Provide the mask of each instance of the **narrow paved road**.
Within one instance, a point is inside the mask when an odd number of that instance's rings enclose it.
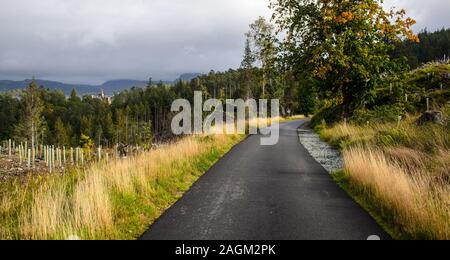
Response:
[[[171,208],[143,235],[141,239],[179,240],[271,240],[304,239],[308,240],[325,239],[341,239],[364,240],[373,235],[377,235],[383,239],[389,238],[370,216],[335,184],[327,172],[313,159],[299,142],[296,129],[305,121],[296,121],[280,125],[280,142],[275,146],[260,146],[260,136],[251,136],[234,148],[214,166]]]

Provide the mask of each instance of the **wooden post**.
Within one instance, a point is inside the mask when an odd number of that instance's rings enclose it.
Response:
[[[35,160],[36,152],[35,147],[34,145],[31,149],[31,157],[32,163],[31,161],[32,165],[33,170],[35,167]]]
[[[56,149],[57,157],[57,162],[59,167],[63,166],[61,165],[62,163],[61,153],[61,149],[59,148]]]
[[[66,149],[64,145],[63,150],[63,164],[66,165]]]
[[[63,152],[62,148],[58,148],[59,154],[59,162],[60,166],[62,166],[63,158]]]
[[[405,102],[408,103],[408,94],[405,94]]]
[[[22,150],[20,146],[18,152],[19,150],[19,165],[22,165],[22,158],[23,154],[22,156]]]
[[[430,107],[429,98],[426,98],[426,101],[427,111],[430,111]]]
[[[71,164],[74,165],[74,151],[72,147],[70,149],[70,156]]]
[[[47,150],[48,152],[48,165],[50,173],[52,173],[53,168],[52,159],[52,148],[50,147],[49,146]]]
[[[59,166],[62,167],[63,165],[63,157],[62,159],[63,155],[62,157],[63,153],[62,155],[62,150],[63,149],[59,148]]]
[[[28,149],[27,156],[27,166],[29,170],[31,167],[31,149]]]
[[[81,154],[81,166],[84,166],[84,151],[82,148],[80,152]]]
[[[51,146],[49,146],[49,165],[51,173],[54,167],[53,160],[52,156],[53,157],[54,156],[53,151],[53,147]]]
[[[8,142],[8,155],[10,158],[12,154],[11,147],[11,139],[9,139]]]
[[[46,163],[46,167],[49,167],[49,155],[48,146],[45,146],[44,153],[45,161]]]
[[[102,157],[101,154],[101,148],[98,148],[98,153],[97,151],[98,158],[98,162],[100,162]]]
[[[55,161],[55,151],[56,153],[55,148],[53,145],[52,150],[52,162],[53,168],[57,168],[55,166],[56,159]]]
[[[79,149],[77,146],[76,151],[75,162],[78,167],[79,157]]]
[[[402,117],[403,116],[398,116],[398,128],[399,128],[401,123]]]

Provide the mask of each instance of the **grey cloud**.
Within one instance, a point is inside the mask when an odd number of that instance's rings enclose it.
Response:
[[[450,1],[446,0],[385,0],[385,5],[390,7],[394,6],[399,9],[399,8],[403,8],[407,11],[407,15],[415,19],[418,23],[414,26],[414,30],[417,32],[422,30],[426,28],[431,31],[434,31],[443,28],[450,28],[450,21],[449,17],[450,7]]]
[[[105,80],[121,78],[145,79],[151,76],[156,79],[172,79],[184,72],[207,72],[211,69],[222,70],[239,66],[241,60],[244,41],[243,34],[248,30],[248,25],[260,15],[269,17],[268,0],[75,0],[42,0],[38,1],[20,0],[2,0],[0,11],[0,78],[17,79],[29,78],[33,75],[40,78],[80,83],[99,83]],[[399,6],[405,6],[419,22],[417,28],[427,27],[433,29],[445,26],[450,27],[446,12],[450,7],[450,2],[434,0],[429,1],[409,0],[387,0]]]
[[[0,12],[0,78],[22,78],[34,75],[40,78],[63,80],[87,83],[98,83],[104,80],[118,78],[128,78],[145,79],[150,76],[160,79],[172,79],[184,72],[206,72],[210,69],[222,70],[238,66],[242,55],[243,35],[251,22],[259,16],[268,14],[267,1],[255,0],[229,0],[225,1],[213,0],[131,0],[127,1],[115,0],[42,0],[38,1],[20,0],[2,0]]]

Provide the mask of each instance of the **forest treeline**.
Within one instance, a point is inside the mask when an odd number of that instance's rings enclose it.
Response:
[[[394,56],[403,56],[407,58],[409,66],[414,69],[425,63],[432,61],[450,59],[450,29],[444,29],[438,30],[434,32],[430,32],[426,29],[418,34],[418,38],[421,39],[419,43],[413,41],[407,40],[397,44]]]
[[[182,98],[193,102],[194,91],[201,91],[205,99],[215,98],[223,101],[227,99],[270,98],[279,98],[282,102],[282,111],[293,111],[297,106],[296,91],[298,87],[298,83],[291,74],[285,74],[279,73],[274,65],[277,53],[275,44],[272,40],[274,36],[274,27],[261,17],[252,25],[247,37],[244,60],[241,68],[224,72],[211,71],[207,74],[198,77],[189,82],[180,80],[173,85],[168,85],[161,83],[156,84],[150,80],[146,88],[133,88],[115,94],[111,100],[107,97],[86,95],[80,98],[75,89],[68,98],[62,91],[52,90],[39,86],[33,80],[28,88],[20,92],[6,93],[0,94],[0,140],[12,139],[18,142],[24,142],[64,146],[110,146],[120,143],[145,147],[151,145],[152,140],[164,140],[171,137],[170,124],[174,114],[170,111],[172,102],[176,99]],[[270,53],[265,50],[266,43],[273,43]]]
[[[173,85],[155,84],[150,81],[146,88],[134,88],[115,94],[112,99],[88,96],[79,97],[75,90],[68,98],[60,91],[50,90],[33,82],[29,87],[18,94],[0,93],[0,139],[26,140],[45,144],[79,146],[110,146],[120,143],[143,146],[149,145],[153,139],[162,140],[170,137],[170,125],[173,114],[170,110],[173,99],[183,98],[192,101],[194,91],[202,91],[205,98],[229,99],[246,98],[280,98],[282,115],[290,112],[308,115],[317,112],[339,118],[349,118],[359,109],[372,109],[389,104],[397,105],[404,98],[406,74],[410,67],[416,67],[421,63],[443,58],[449,51],[449,30],[442,30],[434,33],[422,32],[417,36],[410,30],[416,21],[407,17],[404,9],[393,12],[385,11],[379,0],[350,1],[343,3],[339,1],[294,1],[272,0],[270,5],[274,16],[270,22],[261,17],[251,24],[245,40],[243,60],[240,68],[222,72],[212,71],[189,82],[180,81]]]
[[[190,82],[180,81],[174,85],[156,84],[151,83],[145,88],[134,88],[115,94],[111,100],[106,97],[86,95],[80,98],[74,89],[70,96],[66,97],[62,91],[45,89],[45,86],[36,86],[34,80],[29,87],[18,94],[4,93],[0,94],[0,140],[6,140],[10,138],[19,142],[31,141],[30,110],[27,106],[30,96],[34,95],[41,102],[34,109],[39,111],[36,125],[37,129],[34,134],[37,143],[61,146],[110,146],[120,143],[142,146],[150,145],[152,139],[163,140],[171,137],[170,124],[174,114],[170,111],[172,103],[175,99],[183,98],[193,102],[194,91],[202,91],[205,98],[229,99],[246,98],[254,97],[258,98],[263,96],[262,91],[259,85],[260,69],[249,70],[241,69],[224,72],[216,72],[212,71],[208,74],[197,78]],[[292,94],[297,86],[293,83],[281,96],[268,86],[265,94],[266,98],[276,96],[282,99],[285,107],[294,110],[296,99]]]

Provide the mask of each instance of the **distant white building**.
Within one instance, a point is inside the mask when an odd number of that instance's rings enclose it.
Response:
[[[97,95],[92,95],[90,96],[94,99],[99,99],[104,100],[108,102],[108,104],[112,104],[112,101],[113,97],[111,96],[109,96],[105,94],[103,89],[101,89],[101,93]]]

